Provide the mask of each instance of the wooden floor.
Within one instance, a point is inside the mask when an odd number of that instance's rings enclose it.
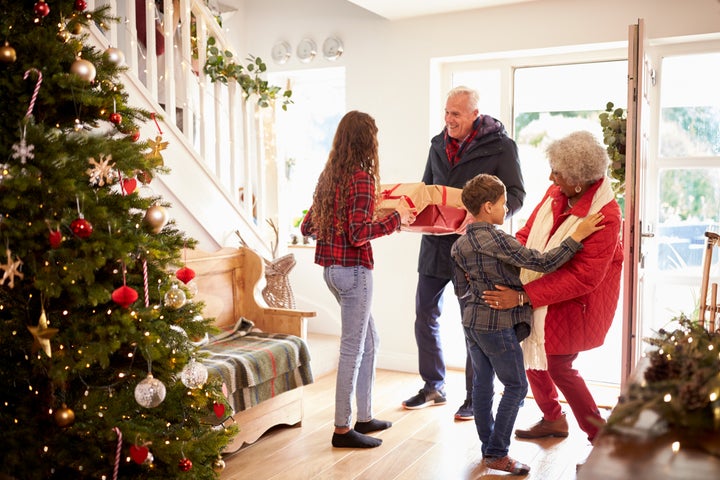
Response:
[[[271,430],[257,442],[225,458],[226,466],[221,475],[221,480],[301,480],[305,479],[432,480],[498,479],[508,477],[506,473],[486,469],[481,463],[480,445],[473,421],[454,421],[453,414],[464,398],[464,375],[457,371],[448,372],[448,401],[446,405],[411,411],[401,408],[401,401],[415,393],[422,385],[418,375],[380,369],[377,373],[374,395],[375,418],[393,421],[393,427],[376,435],[384,441],[380,447],[369,449],[337,449],[330,446],[333,427],[335,374],[331,371],[304,388],[305,417],[302,426],[291,428],[282,427]],[[576,464],[585,460],[591,448],[585,436],[569,414],[570,434],[568,438],[525,441],[513,438],[509,455],[531,466],[530,474],[521,478],[541,480],[576,480]],[[517,419],[516,427],[526,427],[540,419],[541,413],[533,401],[527,399]],[[617,393],[605,392],[611,404]]]

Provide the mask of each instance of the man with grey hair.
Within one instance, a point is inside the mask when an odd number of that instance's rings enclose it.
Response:
[[[422,181],[429,185],[443,185],[462,189],[467,181],[482,173],[492,174],[500,178],[507,188],[508,218],[522,207],[525,196],[524,184],[516,144],[508,135],[502,123],[488,115],[479,115],[478,104],[479,96],[476,90],[463,86],[454,88],[448,93],[445,108],[445,128],[432,139]],[[446,369],[441,343],[438,319],[441,315],[444,291],[452,276],[451,246],[459,236],[455,234],[438,236],[426,234],[422,237],[419,257],[416,302],[415,334],[418,350],[419,372],[425,384],[417,394],[401,403],[405,409],[417,409],[446,403],[445,383]],[[472,367],[466,351],[466,398],[454,417],[459,420],[470,420],[474,419],[472,405]],[[464,303],[459,300],[461,311]]]

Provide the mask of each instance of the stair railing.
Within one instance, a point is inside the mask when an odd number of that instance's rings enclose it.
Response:
[[[214,15],[203,0],[89,0],[88,9],[108,4],[112,15],[119,18],[121,22],[108,25],[106,31],[94,30],[105,37],[109,46],[117,48],[124,54],[129,75],[136,77],[146,88],[148,97],[155,104],[167,127],[174,129],[182,136],[197,154],[198,160],[216,177],[218,182],[245,215],[251,225],[264,227],[270,217],[265,207],[267,193],[276,189],[268,186],[264,168],[265,154],[264,136],[259,108],[252,97],[247,98],[237,83],[231,80],[228,84],[213,82],[201,69],[205,63],[208,39],[213,36],[218,49],[235,52]]]

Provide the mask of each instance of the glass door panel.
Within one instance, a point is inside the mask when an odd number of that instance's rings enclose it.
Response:
[[[682,313],[697,319],[697,308],[699,304],[706,230],[717,231],[720,220],[720,91],[720,53],[669,56],[662,59],[660,74],[660,111],[658,131],[658,154],[656,180],[657,200],[654,215],[657,223],[655,248],[645,256],[647,274],[643,295],[646,312],[641,319],[640,334],[644,337],[652,336]],[[720,252],[716,249],[713,253],[709,283],[717,283],[720,276]]]
[[[587,130],[594,134],[602,144],[603,134],[598,115],[605,110],[607,102],[612,102],[617,107],[625,107],[627,95],[627,61],[600,62],[521,68],[515,69],[514,82],[514,130],[526,184],[527,197],[524,206],[516,216],[516,225],[523,225],[550,185],[549,175],[550,171],[545,153],[545,149],[549,143],[577,130]],[[620,383],[622,342],[621,329],[622,300],[614,321],[603,346],[587,352],[582,352],[575,363],[575,367],[582,372],[585,379],[592,382]]]

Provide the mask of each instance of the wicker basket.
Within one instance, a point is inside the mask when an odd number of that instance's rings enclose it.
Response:
[[[265,258],[265,269],[266,285],[262,292],[263,297],[270,307],[280,308],[295,309],[295,299],[289,281],[288,275],[296,263],[293,253],[269,261]]]

